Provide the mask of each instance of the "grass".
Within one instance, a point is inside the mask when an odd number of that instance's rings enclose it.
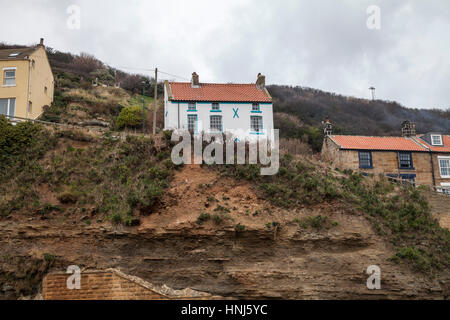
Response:
[[[301,208],[327,202],[344,207],[348,210],[360,211],[372,225],[374,230],[392,244],[396,252],[393,258],[394,261],[412,266],[415,270],[429,274],[435,273],[450,268],[450,234],[449,230],[441,228],[432,216],[427,202],[420,190],[394,185],[382,176],[376,182],[350,170],[325,170],[310,160],[306,159],[294,160],[292,156],[286,155],[280,159],[280,172],[274,176],[259,176],[259,167],[255,165],[219,166],[213,167],[223,175],[250,181],[259,196],[266,199],[276,206],[288,209],[295,208]],[[327,216],[318,216],[296,221],[300,226],[306,228],[311,227],[318,230],[332,226],[337,226],[338,222],[330,222]]]
[[[12,137],[14,144],[2,155],[4,159],[0,168],[0,193],[5,196],[0,197],[0,216],[41,214],[47,216],[51,213],[58,214],[76,214],[70,210],[72,206],[89,207],[99,218],[103,217],[117,223],[128,225],[136,225],[139,215],[151,214],[158,205],[165,189],[169,186],[174,171],[177,167],[164,164],[171,159],[160,156],[170,157],[169,144],[161,145],[162,151],[158,153],[153,140],[141,137],[129,137],[124,141],[118,141],[107,138],[92,140],[82,149],[73,147],[71,141],[81,139],[80,133],[70,131],[70,130],[50,132],[39,126],[27,123],[12,127],[0,118],[0,129],[7,136],[16,136],[17,143]],[[59,206],[49,204],[41,198],[41,186],[47,186],[60,203],[70,207],[66,209]]]

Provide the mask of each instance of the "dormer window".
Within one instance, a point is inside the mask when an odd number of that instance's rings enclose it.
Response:
[[[431,135],[431,144],[434,146],[442,146],[443,144],[442,139],[442,135]]]
[[[260,111],[260,107],[259,103],[253,103],[252,106],[252,111]]]
[[[219,103],[212,103],[212,110],[215,111],[219,111],[220,109]]]

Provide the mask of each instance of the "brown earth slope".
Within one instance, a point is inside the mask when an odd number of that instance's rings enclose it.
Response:
[[[157,285],[166,285],[175,289],[190,288],[219,296],[241,298],[325,299],[422,298],[448,298],[449,272],[434,279],[412,272],[404,265],[396,265],[388,259],[395,253],[390,245],[374,232],[364,216],[349,212],[338,203],[327,203],[296,210],[282,210],[257,197],[248,182],[239,182],[221,177],[209,169],[191,166],[177,172],[157,211],[141,219],[141,225],[137,227],[116,226],[108,222],[94,222],[90,225],[77,221],[29,219],[23,220],[12,219],[0,221],[0,244],[1,248],[0,267],[0,297],[11,299],[24,295],[33,295],[38,292],[42,278],[48,271],[63,271],[70,265],[78,265],[83,268],[96,269],[117,268],[129,274],[135,275]],[[333,224],[323,229],[304,228],[295,222],[312,215],[326,215]],[[378,265],[381,269],[381,290],[368,290],[366,268],[371,265]],[[200,224],[196,221],[203,212],[212,216],[223,208],[228,208],[221,221],[211,219]],[[239,223],[245,230],[236,227]]]

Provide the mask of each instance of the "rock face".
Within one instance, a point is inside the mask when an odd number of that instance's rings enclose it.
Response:
[[[195,174],[200,168],[188,168],[175,177],[174,186],[167,194],[164,202],[156,212],[142,218],[139,228],[115,226],[106,221],[89,224],[70,222],[55,218],[44,220],[0,220],[0,244],[2,251],[0,258],[0,297],[4,299],[16,299],[22,296],[36,295],[41,289],[42,278],[49,272],[64,272],[69,265],[78,265],[82,269],[101,269],[116,268],[128,274],[136,276],[157,286],[181,290],[187,288],[225,298],[262,299],[443,299],[448,297],[450,275],[448,269],[432,279],[411,270],[408,266],[389,261],[394,252],[390,245],[374,232],[364,217],[333,203],[287,211],[276,208],[256,196],[247,184],[219,179],[213,173]],[[326,215],[333,225],[322,229],[300,227],[294,220],[312,215]],[[218,205],[230,208],[229,218],[218,225],[210,220],[200,224],[196,221],[201,213],[207,211],[212,214]],[[367,277],[366,270],[372,264],[381,268],[381,290],[369,290],[366,285]],[[246,227],[244,231],[234,228],[238,223]]]

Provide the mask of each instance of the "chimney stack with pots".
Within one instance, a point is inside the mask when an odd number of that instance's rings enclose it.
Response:
[[[199,88],[200,86],[199,80],[199,76],[195,71],[192,75],[191,86],[193,88]]]
[[[256,85],[259,90],[263,90],[265,87],[265,76],[260,73],[258,73],[257,82],[256,80]]]
[[[43,47],[44,47],[44,38],[40,38],[40,42],[38,46]]]
[[[402,136],[404,137],[415,136],[416,134],[415,124],[407,120],[403,122],[402,123]]]
[[[325,137],[328,136],[332,135],[332,125],[328,117],[327,117],[325,121],[322,121],[322,124]]]

